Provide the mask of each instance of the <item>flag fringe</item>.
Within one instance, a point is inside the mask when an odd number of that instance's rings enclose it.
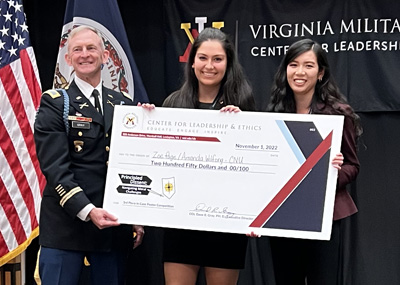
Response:
[[[32,232],[30,236],[31,237],[28,237],[26,241],[21,244],[16,248],[8,253],[1,257],[0,258],[0,267],[7,263],[8,262],[12,259],[16,257],[26,250],[27,247],[29,246],[33,239],[35,239],[39,234],[39,227],[36,227]]]

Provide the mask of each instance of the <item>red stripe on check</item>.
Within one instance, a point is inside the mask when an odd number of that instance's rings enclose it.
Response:
[[[301,166],[298,170],[271,201],[263,210],[254,220],[250,225],[250,227],[262,227],[273,214],[289,196],[299,184],[307,175],[312,169],[331,147],[332,139],[332,131],[321,143],[313,152]]]

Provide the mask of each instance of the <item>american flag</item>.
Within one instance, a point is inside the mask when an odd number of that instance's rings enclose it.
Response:
[[[21,253],[38,234],[38,219],[42,190],[45,185],[45,179],[40,170],[39,164],[37,159],[33,137],[33,125],[36,111],[40,102],[41,90],[40,81],[33,50],[30,44],[28,30],[21,0],[0,1],[0,218],[0,266]]]

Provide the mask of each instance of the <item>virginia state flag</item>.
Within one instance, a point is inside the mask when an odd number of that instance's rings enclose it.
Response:
[[[148,97],[144,87],[132,54],[122,20],[118,5],[116,0],[67,0],[67,3],[57,62],[53,84],[55,88],[64,88],[73,78],[74,73],[72,68],[65,63],[64,56],[67,51],[66,41],[73,27],[83,25],[94,27],[102,33],[103,38],[106,48],[110,53],[109,61],[104,65],[102,72],[102,78],[106,87],[118,91],[123,91],[128,93],[133,97],[135,102],[148,102]]]

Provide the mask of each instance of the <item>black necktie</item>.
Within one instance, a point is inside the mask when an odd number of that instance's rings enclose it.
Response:
[[[95,102],[95,107],[97,111],[101,114],[102,114],[101,107],[99,99],[99,95],[100,95],[98,91],[99,90],[94,89],[92,93],[93,98],[94,96]]]

